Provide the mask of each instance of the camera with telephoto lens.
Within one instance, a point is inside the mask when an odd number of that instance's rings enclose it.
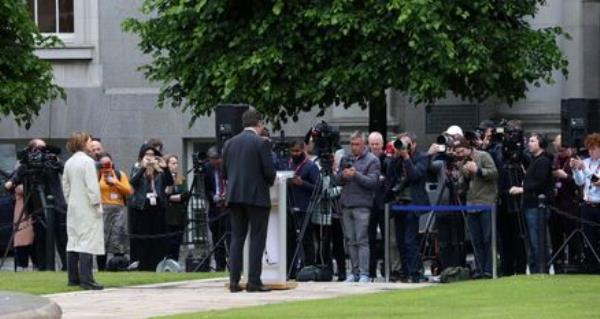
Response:
[[[443,133],[436,138],[437,152],[440,153],[446,153],[448,148],[452,148],[453,147],[455,142],[455,138],[451,135],[446,133]]]
[[[515,163],[522,163],[523,152],[525,148],[524,139],[524,133],[522,129],[509,125],[507,120],[503,119],[493,131],[491,141],[493,143],[498,143],[502,145],[502,156],[505,161]]]
[[[44,147],[27,148],[17,153],[17,158],[21,164],[28,170],[34,171],[55,170],[60,170],[60,164],[58,156],[61,152],[60,148],[48,145]]]
[[[403,143],[401,139],[398,139],[394,141],[393,145],[396,150],[406,150],[410,151],[411,149],[411,143],[406,143],[408,144]]]

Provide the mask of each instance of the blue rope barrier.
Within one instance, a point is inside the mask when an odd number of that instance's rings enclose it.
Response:
[[[448,212],[471,211],[492,211],[493,206],[489,205],[467,205],[463,206],[441,205],[430,206],[426,205],[400,205],[396,204],[394,205],[390,205],[390,211],[393,212]]]

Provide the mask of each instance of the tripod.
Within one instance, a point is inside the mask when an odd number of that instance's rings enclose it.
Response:
[[[192,228],[195,230],[193,234],[192,242],[198,245],[199,249],[202,253],[201,259],[193,270],[194,273],[203,269],[207,271],[211,269],[209,263],[211,256],[213,256],[220,245],[226,241],[230,233],[229,231],[225,232],[215,243],[214,241],[211,249],[209,235],[210,223],[218,222],[218,220],[211,220],[208,216],[208,209],[204,183],[205,177],[204,165],[200,163],[195,163],[194,167],[186,174],[193,172],[193,177],[190,192],[189,205],[193,216],[190,220],[195,226]],[[225,253],[227,257],[229,253],[227,245],[225,245]],[[227,218],[226,214],[218,218]]]
[[[548,268],[566,248],[570,241],[575,238],[575,235],[579,234],[585,243],[591,251],[598,265],[600,265],[600,257],[596,251],[590,240],[583,230],[583,224],[580,222],[577,228],[572,231],[566,239],[557,250],[548,262],[547,264]]]
[[[299,268],[301,261],[298,257],[301,252],[304,253],[303,248],[303,242],[306,231],[312,220],[312,216],[316,213],[321,215],[319,223],[319,230],[322,235],[324,231],[331,231],[323,228],[324,224],[331,224],[332,213],[337,209],[338,205],[336,190],[333,181],[333,173],[330,168],[332,166],[326,161],[322,161],[323,167],[320,172],[319,179],[315,186],[308,206],[307,211],[299,231],[295,221],[297,234],[296,245],[293,256],[290,262],[290,268],[288,272],[287,278],[290,278],[295,268]],[[323,253],[324,247],[324,240],[320,240],[319,255],[321,263],[325,264]],[[320,238],[324,238],[323,234]]]

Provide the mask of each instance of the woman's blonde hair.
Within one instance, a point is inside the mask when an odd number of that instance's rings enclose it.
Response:
[[[72,153],[75,153],[79,151],[85,151],[85,150],[87,146],[87,142],[91,139],[91,135],[85,132],[76,132],[72,133],[66,145],[67,149]]]
[[[176,172],[175,173],[175,185],[179,185],[183,184],[184,180],[184,178],[181,172],[181,171],[180,167],[178,167]],[[168,154],[164,156],[164,159],[168,168],[169,161],[173,158],[177,159],[179,162],[179,157],[176,155],[172,154]]]

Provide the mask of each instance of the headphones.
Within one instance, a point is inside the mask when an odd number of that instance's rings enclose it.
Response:
[[[535,136],[537,138],[539,146],[542,149],[546,149],[549,145],[547,144],[549,144],[545,136],[542,134],[535,132],[531,134],[531,136]]]

